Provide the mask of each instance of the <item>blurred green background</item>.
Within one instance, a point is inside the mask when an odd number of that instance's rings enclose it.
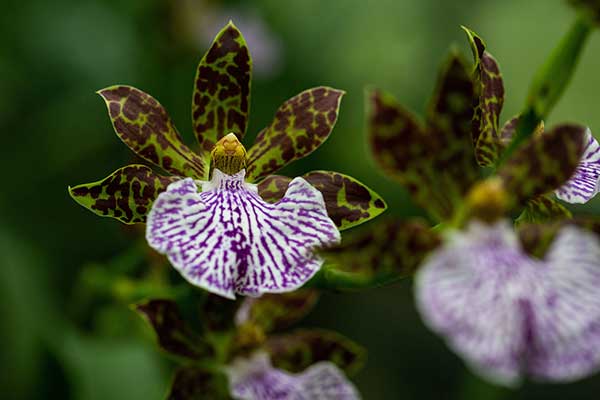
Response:
[[[75,204],[67,195],[67,185],[97,180],[132,160],[132,155],[113,133],[103,102],[93,91],[115,83],[131,84],[155,96],[167,108],[185,138],[192,144],[190,113],[191,90],[196,64],[221,26],[231,17],[246,36],[255,64],[248,143],[266,125],[281,102],[304,89],[325,84],[346,90],[338,123],[329,141],[313,155],[283,171],[292,176],[314,169],[332,169],[356,176],[384,196],[393,214],[404,216],[422,215],[402,189],[377,173],[364,142],[363,89],[370,84],[393,92],[403,104],[422,114],[433,87],[438,66],[452,44],[471,57],[460,27],[462,23],[480,33],[500,63],[507,91],[504,120],[517,113],[524,102],[529,80],[573,20],[574,12],[561,0],[446,1],[422,0],[287,0],[238,1],[146,0],[2,0],[0,19],[0,96],[1,166],[6,184],[0,194],[0,399],[107,399],[148,400],[164,398],[173,365],[153,347],[152,337],[126,303],[129,288],[123,278],[147,273],[143,247],[135,246],[140,236],[112,220],[99,218]],[[334,328],[369,348],[368,365],[355,379],[365,399],[598,399],[600,375],[571,385],[527,385],[515,392],[490,387],[470,374],[459,359],[423,326],[413,307],[410,281],[405,281],[391,287],[359,293],[326,294],[304,325]],[[599,92],[600,32],[593,33],[569,88],[546,124],[566,120],[588,124],[594,132],[600,132]],[[586,208],[600,210],[599,198]]]

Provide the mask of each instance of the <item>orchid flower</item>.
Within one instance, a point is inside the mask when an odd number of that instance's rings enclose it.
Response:
[[[150,245],[168,258],[175,268],[192,284],[229,298],[238,294],[257,296],[263,293],[290,291],[302,285],[318,271],[323,262],[313,251],[340,241],[340,230],[355,226],[380,214],[387,207],[380,196],[352,177],[332,171],[313,171],[294,179],[272,174],[286,165],[313,152],[328,138],[336,122],[343,92],[329,87],[318,87],[307,90],[288,100],[279,108],[272,123],[259,133],[253,146],[246,151],[241,141],[246,131],[249,110],[251,61],[244,38],[231,22],[218,35],[198,66],[192,100],[192,123],[199,147],[198,154],[186,146],[166,111],[155,98],[131,86],[114,86],[98,91],[106,104],[115,131],[122,141],[143,160],[173,175],[160,175],[148,166],[140,164],[125,166],[101,181],[70,187],[70,194],[78,203],[99,215],[115,218],[127,224],[147,222],[147,239]]]
[[[232,397],[237,400],[353,400],[360,399],[358,392],[354,386],[332,362],[320,362],[311,366],[301,373],[297,374],[292,374],[286,371],[274,368],[271,364],[268,355],[263,352],[258,352],[247,358],[237,358],[227,369],[227,374],[229,379]]]
[[[545,381],[565,382],[579,379],[600,369],[600,299],[597,294],[600,283],[600,242],[594,234],[573,226],[565,226],[559,231],[543,259],[533,258],[522,249],[518,236],[507,221],[502,220],[490,225],[472,222],[464,232],[449,233],[446,242],[428,257],[416,274],[415,293],[418,309],[429,327],[445,338],[451,348],[467,361],[473,371],[499,384],[514,386],[525,377]]]
[[[588,127],[585,136],[585,148],[580,162],[572,177],[562,186],[556,190],[556,196],[562,200],[571,203],[585,203],[594,197],[600,190],[600,146]]]

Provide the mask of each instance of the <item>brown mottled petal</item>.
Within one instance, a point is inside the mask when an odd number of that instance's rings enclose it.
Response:
[[[144,165],[129,165],[118,170],[102,180],[91,183],[78,185],[69,189],[70,196],[79,204],[100,216],[115,218],[127,224],[146,222],[146,216],[153,202],[159,194],[165,190],[169,184],[181,178],[177,177],[168,177],[157,175],[148,167]]]
[[[585,127],[572,124],[564,124],[558,126],[546,133],[531,137],[528,142],[518,148],[498,172],[504,183],[507,193],[512,196],[512,206],[524,205],[526,201],[540,195],[552,192],[566,182],[573,174],[582,156],[584,145]]]
[[[181,137],[163,106],[151,96],[135,88],[128,86],[117,85],[103,89],[97,92],[105,101],[114,130],[122,141],[141,158],[156,165],[164,170],[176,175],[203,178],[206,172],[204,161],[184,144]]]
[[[171,355],[188,359],[197,360],[213,356],[213,350],[201,337],[193,332],[185,322],[182,317],[176,303],[170,300],[154,299],[143,303],[135,305],[135,309],[150,325],[156,334],[160,348]]]
[[[499,118],[504,102],[504,86],[498,63],[490,53],[486,51],[485,43],[475,32],[463,26],[472,49],[475,63],[475,96],[474,100],[475,109],[472,121],[472,136],[475,149],[475,156],[479,164],[483,166],[493,165],[499,156],[498,139]]]
[[[526,203],[525,208],[516,220],[515,223],[518,225],[524,223],[539,223],[551,220],[559,220],[572,218],[572,213],[559,202],[556,200],[546,195],[542,195],[531,199]]]
[[[404,221],[390,219],[377,223],[369,228],[346,236],[340,245],[326,249],[322,253],[327,261],[334,265],[337,270],[348,272],[355,276],[369,279],[380,278],[384,281],[388,278],[396,278],[410,275],[414,272],[428,253],[439,245],[441,239],[437,233],[429,228],[425,223],[418,220]]]
[[[472,101],[474,94],[474,88],[473,81],[465,62],[458,54],[452,53],[440,71],[437,86],[427,116],[427,128],[433,141],[430,146],[434,152],[434,160],[437,171],[441,178],[442,187],[439,189],[446,191],[449,197],[457,196],[462,197],[479,177],[479,170],[474,156],[471,131],[473,114]]]
[[[426,127],[422,127],[414,116],[397,102],[391,95],[378,91],[368,92],[368,136],[375,159],[382,169],[406,187],[418,204],[424,208],[437,220],[450,219],[456,208],[461,206],[463,197],[479,176],[478,168],[473,153],[471,130],[473,87],[470,75],[464,63],[457,55],[453,54],[442,69],[435,94],[428,112]]]
[[[288,186],[292,179],[288,177],[279,175],[269,175],[263,180],[258,184],[258,190],[261,197],[267,202],[274,203],[278,201],[282,198],[286,191]]]
[[[249,323],[260,326],[264,332],[278,331],[287,328],[303,318],[313,309],[319,297],[319,291],[312,289],[303,288],[292,292],[277,294],[265,294],[259,298],[246,298],[236,315],[236,323],[240,324]]]
[[[316,150],[329,136],[337,120],[341,99],[344,92],[330,87],[317,87],[303,92],[283,103],[276,113],[273,122],[259,133],[255,142],[248,152],[248,165],[246,177],[252,182],[256,182],[278,170],[293,161],[304,157]]]
[[[351,177],[340,173],[328,171],[315,171],[302,175],[308,182],[319,190],[323,195],[327,210],[329,216],[340,230],[348,229],[374,218],[386,210],[387,206],[383,199],[375,192],[357,180]]]
[[[229,400],[231,399],[227,390],[228,386],[227,378],[225,374],[206,370],[202,368],[189,365],[179,368],[176,372],[171,385],[167,400],[195,400],[199,399],[214,400]]]
[[[217,35],[208,51],[198,65],[194,86],[192,104],[192,121],[195,134],[200,144],[203,155],[207,158],[215,143],[224,136],[232,132],[241,140],[246,133],[249,111],[251,74],[252,64],[247,45],[241,33],[230,21]]]
[[[266,343],[266,350],[270,354],[273,367],[296,373],[302,371],[311,365],[321,361],[329,361],[334,363],[348,375],[353,375],[363,366],[366,356],[366,351],[360,346],[349,339],[335,332],[317,329],[298,330],[286,335],[271,336]]]

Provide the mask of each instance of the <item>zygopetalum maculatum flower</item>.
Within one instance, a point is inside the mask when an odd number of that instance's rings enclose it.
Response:
[[[376,224],[369,230],[346,239],[342,245],[326,250],[326,257],[354,274],[362,273],[376,285],[416,272],[414,288],[417,306],[426,324],[445,339],[449,346],[464,359],[474,372],[502,385],[515,386],[525,378],[542,381],[567,382],[587,376],[600,368],[600,240],[597,235],[599,224],[590,219],[573,218],[570,211],[554,197],[573,202],[586,201],[598,191],[598,144],[586,127],[575,124],[561,124],[545,132],[541,121],[530,121],[536,110],[525,113],[523,125],[515,118],[499,129],[498,122],[504,99],[504,88],[497,62],[486,50],[483,40],[470,30],[465,28],[474,53],[475,65],[473,70],[456,54],[452,54],[442,69],[435,94],[423,124],[390,95],[378,90],[368,93],[368,136],[376,162],[391,177],[403,185],[434,222],[392,220]],[[549,76],[544,90],[557,93]]]
[[[266,294],[258,298],[247,297],[243,302],[228,302],[215,295],[209,295],[201,306],[199,316],[200,323],[195,326],[185,321],[198,320],[198,315],[194,318],[187,318],[176,302],[164,299],[154,299],[137,304],[134,309],[142,315],[154,331],[160,348],[175,360],[178,366],[167,398],[171,400],[203,399],[276,400],[324,399],[357,400],[360,396],[357,390],[347,377],[356,373],[364,363],[365,353],[363,348],[338,333],[319,329],[287,329],[307,314],[318,300],[318,292],[313,289],[301,289],[293,292],[281,294]]]
[[[69,188],[70,194],[78,203],[99,215],[115,218],[127,224],[147,222],[146,236],[150,246],[167,256],[172,265],[192,284],[228,298],[234,298],[236,294],[256,296],[266,292],[286,292],[302,286],[320,269],[323,260],[312,250],[340,242],[339,230],[350,228],[374,217],[385,210],[386,204],[377,194],[352,177],[329,171],[313,171],[292,180],[273,174],[286,165],[311,153],[327,139],[336,121],[343,92],[329,87],[318,87],[307,90],[288,100],[277,110],[273,122],[261,131],[247,153],[240,141],[246,133],[250,98],[251,58],[243,36],[230,22],[217,36],[199,64],[193,88],[192,119],[195,135],[199,143],[199,152],[195,153],[185,144],[166,111],[153,97],[133,87],[112,86],[98,92],[105,101],[115,131],[121,140],[141,158],[156,168],[172,175],[166,176],[145,165],[127,165],[102,180]]]

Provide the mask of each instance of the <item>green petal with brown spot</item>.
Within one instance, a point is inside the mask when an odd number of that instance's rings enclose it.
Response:
[[[117,85],[100,90],[98,94],[104,99],[115,131],[121,140],[140,157],[175,175],[203,178],[207,171],[204,161],[184,144],[181,137],[166,111],[159,102],[149,95],[133,87]]]
[[[354,178],[340,173],[329,171],[313,171],[301,176],[322,193],[329,217],[334,221],[339,230],[345,230],[361,224],[377,216],[387,209],[385,201],[375,192]],[[292,178],[276,175],[270,175],[258,184],[259,193],[264,200],[270,202],[276,202],[282,198]]]
[[[340,173],[328,171],[314,171],[303,175],[303,178],[320,191],[323,195],[327,210],[329,216],[340,230],[348,229],[361,224],[377,216],[386,210],[387,206],[383,199],[375,192],[357,180],[351,177]]]
[[[402,221],[393,219],[383,221],[364,230],[346,236],[340,245],[324,250],[322,254],[334,270],[345,273],[350,285],[353,280],[366,283],[364,286],[378,286],[412,274],[417,268],[428,253],[439,245],[441,240],[439,234],[429,228],[425,223],[418,220],[408,221]],[[333,282],[325,282],[326,286]]]
[[[180,178],[176,177],[168,177],[157,175],[148,167],[144,165],[129,165],[118,170],[102,180],[69,188],[70,195],[80,205],[101,216],[115,218],[127,224],[146,222],[146,216],[158,194],[165,190],[169,184]]]
[[[475,65],[475,109],[472,122],[472,134],[476,159],[481,166],[492,166],[498,158],[498,138],[499,118],[504,102],[504,89],[502,77],[498,64],[491,54],[487,52],[484,41],[473,31],[463,26],[463,29],[467,35],[473,53]]]
[[[263,180],[258,184],[258,190],[261,197],[267,202],[274,203],[278,201],[282,198],[286,191],[292,178],[286,176],[276,175],[269,175]]]
[[[248,151],[248,166],[246,176],[249,181],[257,182],[293,161],[304,157],[316,150],[329,136],[337,120],[341,99],[345,92],[328,87],[317,87],[303,92],[283,103],[276,113],[273,122],[259,133],[254,144]]]
[[[512,206],[524,205],[527,201],[537,196],[552,192],[566,182],[573,174],[582,156],[584,141],[585,127],[572,124],[558,125],[550,131],[543,134],[530,137],[529,141],[515,151],[512,156],[502,167],[498,172],[503,181],[506,191],[511,197]]]
[[[267,340],[266,349],[271,356],[272,364],[276,367],[295,373],[301,372],[310,366],[321,361],[329,361],[334,363],[348,375],[354,375],[364,364],[366,357],[366,350],[349,339],[335,332],[317,329],[312,330],[298,330],[289,334],[273,336]]]
[[[572,213],[559,202],[556,200],[545,195],[539,196],[532,199],[527,202],[525,208],[516,220],[515,223],[518,225],[524,223],[539,223],[551,220],[556,220],[572,218]]]
[[[246,133],[249,110],[251,75],[252,64],[247,45],[241,33],[230,21],[217,35],[210,48],[199,63],[194,83],[192,103],[192,124],[203,154],[207,160],[215,142],[232,131],[241,140]]]
[[[168,300],[154,299],[143,303],[135,305],[134,308],[149,324],[154,331],[156,335],[159,347],[170,355],[186,359],[197,360],[213,356],[213,349],[198,335],[194,333],[184,321],[175,302]]]
[[[463,61],[456,54],[452,54],[447,63],[443,66],[435,94],[428,112],[425,128],[418,122],[414,115],[399,104],[391,95],[378,91],[367,93],[368,136],[376,162],[388,175],[397,180],[409,190],[415,202],[424,208],[437,220],[449,219],[462,202],[462,198],[479,176],[477,164],[475,160],[471,135],[473,84],[469,73]]]
[[[299,321],[312,310],[319,298],[319,292],[313,289],[300,289],[295,291],[281,294],[265,294],[258,298],[254,299],[246,299],[246,303],[241,308],[247,306],[247,322],[255,324],[261,327],[264,332],[268,332],[282,330]]]

